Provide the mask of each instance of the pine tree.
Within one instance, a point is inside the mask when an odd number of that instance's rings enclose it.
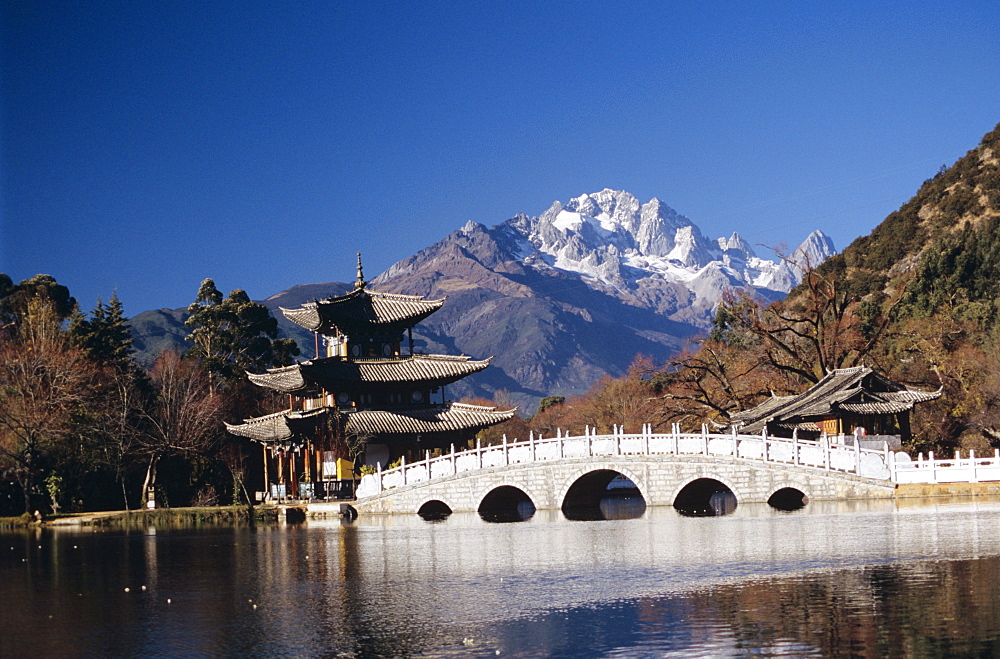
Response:
[[[72,344],[86,351],[91,358],[98,362],[114,366],[122,370],[127,369],[132,364],[133,342],[130,326],[123,312],[123,306],[117,294],[113,294],[107,305],[99,298],[89,320],[78,310],[70,317],[69,334]]]

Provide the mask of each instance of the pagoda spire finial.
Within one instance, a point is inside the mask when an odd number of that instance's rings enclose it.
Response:
[[[357,252],[357,280],[355,284],[355,289],[362,289],[368,284],[364,279],[363,272],[361,256],[361,252]]]

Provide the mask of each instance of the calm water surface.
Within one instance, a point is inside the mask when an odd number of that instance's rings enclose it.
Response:
[[[301,525],[231,529],[146,529],[138,532],[44,530],[0,535],[0,656],[216,655],[367,656],[778,656],[998,656],[1000,647],[1000,502],[913,503],[877,502],[829,505],[815,502],[792,514],[747,504],[724,517],[683,518],[671,508],[649,508],[636,520],[568,521],[558,512],[539,511],[527,522],[501,524],[485,522],[476,515],[453,515],[444,521],[429,523],[415,516],[367,517],[351,523],[313,521]]]

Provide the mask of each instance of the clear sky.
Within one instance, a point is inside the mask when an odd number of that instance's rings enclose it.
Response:
[[[644,202],[655,195],[714,237],[738,231],[753,243],[794,245],[820,227],[841,247],[869,231],[945,164],[951,165],[1000,121],[1000,3],[988,2],[477,2],[152,2],[3,0],[0,40],[0,269],[17,281],[42,271],[68,286],[85,310],[117,291],[128,313],[190,304],[202,279],[211,276],[225,293],[237,287],[260,299],[295,284],[354,279],[354,252],[363,251],[368,278],[473,220],[492,226],[521,211],[536,216],[552,203],[607,187],[629,190]]]

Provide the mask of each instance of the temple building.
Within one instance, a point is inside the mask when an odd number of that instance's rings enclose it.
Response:
[[[465,356],[417,354],[413,350],[412,327],[442,307],[444,300],[426,300],[421,297],[377,292],[367,288],[358,254],[358,277],[353,291],[345,295],[310,302],[293,309],[280,308],[286,318],[314,332],[317,358],[247,376],[253,383],[288,395],[290,409],[226,426],[231,433],[263,444],[268,491],[279,496],[320,494],[311,484],[353,480],[360,465],[385,467],[402,457],[422,459],[425,451],[465,445],[480,430],[512,418],[516,410],[501,411],[496,408],[455,403],[447,399],[446,386],[487,367],[491,359],[475,360]]]
[[[865,366],[834,370],[805,392],[791,396],[773,396],[756,407],[733,415],[732,426],[742,433],[753,434],[766,430],[769,435],[788,438],[795,434],[804,439],[815,439],[822,435],[864,437],[869,440],[885,441],[896,448],[911,437],[909,414],[915,404],[941,397],[941,391],[929,392],[910,389]]]

